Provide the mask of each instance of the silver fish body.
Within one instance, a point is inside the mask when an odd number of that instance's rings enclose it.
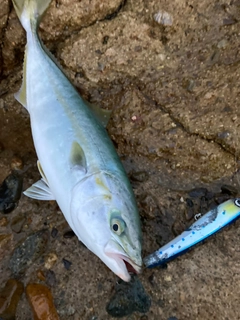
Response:
[[[50,2],[49,0],[13,0],[16,11],[27,33],[27,43],[25,55],[23,85],[16,97],[27,109],[30,115],[32,134],[39,161],[38,165],[42,178],[24,193],[33,198],[45,200],[55,199],[69,224],[79,239],[92,251],[114,272],[125,281],[130,281],[130,276],[124,261],[130,263],[136,271],[140,272],[142,262],[141,257],[141,232],[138,212],[134,194],[120,160],[106,131],[99,119],[99,113],[102,118],[107,115],[99,110],[94,113],[80,96],[40,41],[37,32],[37,28],[41,16]]]

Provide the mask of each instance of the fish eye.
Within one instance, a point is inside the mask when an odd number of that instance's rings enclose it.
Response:
[[[240,199],[236,199],[234,203],[235,203],[236,206],[240,207]]]
[[[119,218],[113,218],[111,222],[111,226],[112,230],[115,234],[120,235],[124,232],[125,226],[125,224],[123,220]]]

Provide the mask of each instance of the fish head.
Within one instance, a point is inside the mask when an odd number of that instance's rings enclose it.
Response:
[[[75,186],[72,196],[71,207],[71,218],[73,228],[79,239],[93,252],[116,274],[125,281],[130,281],[131,277],[130,272],[140,273],[142,264],[141,251],[141,231],[135,199],[130,199],[127,190],[121,186],[120,190],[113,178],[100,173],[98,176],[92,176]]]

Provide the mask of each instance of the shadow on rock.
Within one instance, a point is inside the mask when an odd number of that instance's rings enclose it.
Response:
[[[151,305],[151,299],[146,293],[142,284],[137,276],[132,276],[131,281],[129,282],[125,282],[121,280],[116,284],[115,291],[116,291],[114,295],[111,299],[106,308],[106,311],[113,317],[119,318],[131,314],[136,311],[143,313],[148,312]]]

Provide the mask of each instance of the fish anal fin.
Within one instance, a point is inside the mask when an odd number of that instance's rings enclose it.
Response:
[[[94,115],[101,124],[105,127],[107,127],[107,125],[111,116],[111,111],[104,109],[101,108],[96,105],[92,104],[89,102],[85,100],[84,101],[89,108],[93,113]]]
[[[78,142],[74,141],[72,144],[71,152],[70,157],[71,166],[74,168],[80,169],[82,171],[86,172],[87,170],[87,165],[86,158],[84,152],[82,148],[79,144]]]

